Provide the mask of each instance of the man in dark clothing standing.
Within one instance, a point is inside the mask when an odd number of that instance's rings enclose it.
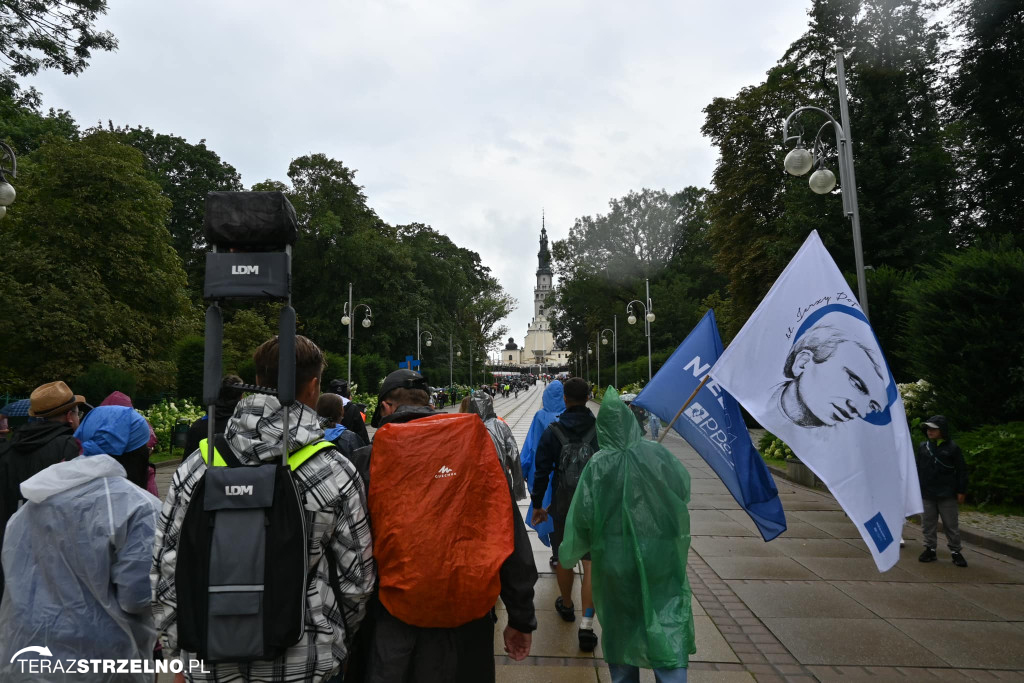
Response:
[[[566,408],[553,423],[546,428],[537,445],[535,460],[534,486],[531,496],[534,510],[532,520],[534,525],[544,522],[550,514],[555,528],[551,536],[553,555],[558,557],[558,548],[563,537],[568,509],[560,509],[556,502],[561,475],[558,465],[563,446],[555,429],[560,429],[571,442],[589,442],[592,454],[598,450],[595,416],[586,405],[589,393],[589,385],[584,379],[576,377],[564,382],[564,399]],[[582,619],[578,636],[580,649],[587,652],[593,651],[597,643],[597,637],[593,629],[594,612],[591,585],[590,557],[588,553],[583,559],[583,577],[581,585]],[[572,589],[575,577],[574,567],[563,567],[560,563],[556,568],[556,575],[561,595],[556,599],[555,608],[564,621],[575,621],[574,606],[572,602]],[[551,471],[555,472],[552,482],[552,503],[546,511],[543,507],[543,502]]]
[[[335,379],[330,384],[331,392],[341,396],[343,400],[343,408],[342,417],[338,423],[358,436],[362,441],[363,445],[368,445],[370,441],[366,428],[364,411],[367,406],[351,401],[350,386],[347,380]]]
[[[0,548],[8,520],[18,510],[19,504],[24,499],[20,490],[21,483],[51,465],[77,457],[81,451],[74,434],[80,423],[79,406],[86,402],[83,396],[73,394],[72,390],[61,380],[37,387],[30,396],[30,415],[40,419],[24,425],[13,433],[7,441],[0,443]],[[3,594],[4,582],[0,571],[0,598]]]
[[[236,406],[243,396],[243,390],[236,388],[236,385],[242,384],[243,380],[238,375],[226,375],[222,381],[214,411],[214,434],[223,434],[228,421],[232,417]],[[208,428],[210,416],[206,415],[192,423],[187,433],[184,454],[186,458],[198,449],[200,441],[208,437]]]
[[[919,557],[920,562],[931,562],[936,560],[937,534],[937,520],[941,517],[952,561],[957,567],[967,567],[967,563],[963,556],[958,523],[958,504],[964,503],[967,486],[967,470],[961,449],[949,436],[948,420],[943,416],[937,415],[920,425],[926,432],[927,440],[918,445],[916,460],[924,509],[922,517],[922,527],[925,549]]]
[[[419,683],[485,683],[495,681],[493,633],[496,618],[493,610],[483,617],[454,628],[422,628],[407,624],[391,614],[375,597],[371,609],[373,625],[362,631],[362,662],[353,662],[346,674],[359,681],[366,666],[366,680],[372,683],[403,683],[410,680]],[[500,596],[508,615],[508,624],[503,634],[506,652],[515,660],[522,660],[529,654],[533,632],[537,626],[533,600],[537,573],[525,524],[511,499],[514,528],[514,550],[500,567]],[[390,373],[382,384],[377,405],[371,424],[375,429],[387,424],[404,423],[438,414],[430,408],[427,382],[420,373],[405,368]],[[373,445],[357,450],[352,461],[368,483]],[[438,550],[437,561],[444,563],[444,548]],[[513,486],[508,480],[510,500]]]

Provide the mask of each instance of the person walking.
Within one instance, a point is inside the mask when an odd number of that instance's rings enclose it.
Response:
[[[690,477],[684,466],[661,444],[643,439],[637,421],[612,387],[607,388],[596,423],[601,450],[594,455],[583,472],[566,519],[564,537],[559,549],[560,562],[570,567],[588,554],[592,556],[593,596],[602,625],[602,649],[614,683],[639,683],[639,668],[651,668],[658,683],[686,683],[689,659],[696,651],[691,591],[685,571],[690,541],[690,522],[687,507],[690,495]]]
[[[528,490],[532,491],[536,482],[536,456],[537,446],[544,431],[566,409],[563,383],[559,380],[553,380],[546,385],[542,394],[542,408],[535,413],[520,452],[521,466]],[[533,522],[533,505],[532,500],[525,516],[528,525],[535,530],[540,541],[546,546],[551,547],[550,536],[554,528],[552,520],[548,519],[538,523]],[[545,508],[551,504],[551,487],[548,486],[540,507]],[[557,566],[557,558],[553,553],[548,563],[553,568]],[[550,482],[553,472],[548,477]]]

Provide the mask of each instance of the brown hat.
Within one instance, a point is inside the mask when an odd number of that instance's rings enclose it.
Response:
[[[75,406],[86,403],[85,397],[81,395],[75,395],[64,381],[55,381],[38,387],[30,394],[30,416],[47,418],[57,416],[72,410]]]

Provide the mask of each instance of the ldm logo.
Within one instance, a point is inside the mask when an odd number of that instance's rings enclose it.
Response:
[[[230,272],[234,275],[259,275],[259,265],[233,265]]]
[[[246,485],[242,486],[238,485],[232,485],[230,486],[225,486],[225,494],[229,496],[248,495],[253,495],[254,491],[253,485]]]

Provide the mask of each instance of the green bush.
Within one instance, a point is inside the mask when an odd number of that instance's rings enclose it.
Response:
[[[903,292],[906,304],[904,333],[901,338],[902,351],[911,373],[928,380],[935,390],[936,412],[946,415],[963,430],[986,424],[999,424],[1018,417],[1024,412],[1024,250],[991,251],[970,248],[945,256],[940,265],[923,269],[921,278],[907,284]]]
[[[83,395],[91,405],[97,405],[111,393],[115,391],[119,391],[129,396],[135,395],[138,382],[136,376],[131,372],[99,363],[92,363],[84,373],[70,383],[74,392]]]
[[[200,407],[194,405],[187,399],[183,399],[173,402],[163,400],[149,409],[138,411],[149,421],[159,441],[153,451],[165,454],[170,453],[170,444],[173,430],[179,418],[184,419],[190,424],[204,415],[205,411]]]
[[[1012,422],[1007,424],[988,426],[958,435],[954,434],[954,439],[961,447],[967,464],[969,476],[968,494],[972,502],[981,507],[987,504],[1002,504],[1019,505],[1024,504],[1024,422]]]
[[[205,346],[203,336],[188,336],[178,341],[175,347],[175,354],[177,369],[177,397],[195,400],[202,401]]]
[[[778,460],[782,460],[795,457],[793,452],[787,444],[773,434],[767,432],[758,440],[758,450],[765,459]]]

